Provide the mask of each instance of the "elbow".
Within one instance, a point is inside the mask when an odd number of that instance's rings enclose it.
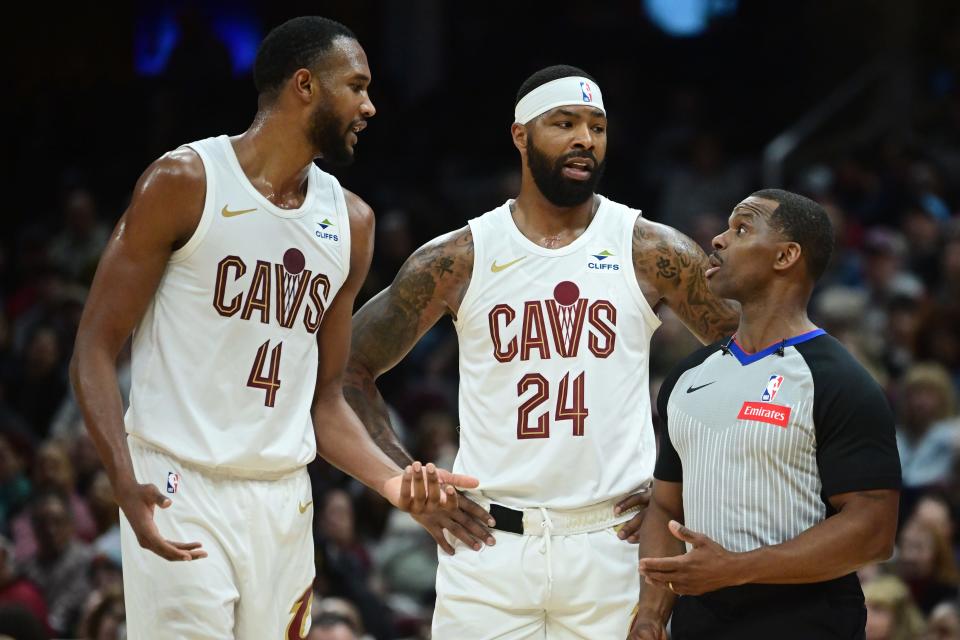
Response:
[[[895,550],[896,534],[896,514],[888,522],[884,522],[880,527],[875,526],[864,532],[867,538],[863,548],[868,551],[867,563],[884,562],[890,559],[893,555]]]
[[[895,537],[893,533],[888,536],[878,536],[879,540],[877,542],[874,556],[871,560],[871,562],[885,562],[893,556],[895,548]]]

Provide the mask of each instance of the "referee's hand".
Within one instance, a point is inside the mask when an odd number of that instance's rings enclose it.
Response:
[[[640,574],[644,576],[647,583],[670,591],[677,595],[698,595],[719,589],[744,583],[734,567],[735,554],[729,551],[705,535],[691,530],[672,519],[668,524],[669,531],[675,538],[689,544],[692,548],[685,554],[659,558],[641,558],[639,566]]]

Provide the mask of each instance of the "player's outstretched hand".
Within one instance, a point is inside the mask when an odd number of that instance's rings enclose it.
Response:
[[[495,521],[490,514],[479,505],[464,495],[458,493],[456,510],[445,509],[429,513],[413,515],[414,519],[429,532],[442,550],[450,555],[454,555],[454,548],[448,541],[444,534],[444,529],[477,552],[485,544],[491,546],[495,544],[495,540],[488,527],[495,526]]]
[[[618,537],[631,543],[639,543],[638,533],[644,518],[645,512],[650,500],[651,492],[650,487],[644,487],[615,505],[614,511],[617,515],[635,507],[639,507],[639,511],[629,520],[622,524],[618,532]]]
[[[402,474],[388,480],[385,495],[398,508],[411,514],[431,535],[447,553],[453,554],[454,550],[444,537],[442,530],[446,529],[474,549],[480,549],[481,541],[491,544],[495,543],[487,527],[494,524],[493,519],[484,509],[458,492],[456,488],[471,489],[480,485],[477,479],[436,468],[431,462],[426,465],[415,462],[406,468]]]
[[[199,542],[176,542],[167,540],[162,537],[153,519],[155,507],[167,508],[172,504],[171,500],[162,494],[154,484],[134,484],[130,490],[117,492],[117,501],[133,530],[141,547],[149,550],[170,561],[187,561],[208,557]]]

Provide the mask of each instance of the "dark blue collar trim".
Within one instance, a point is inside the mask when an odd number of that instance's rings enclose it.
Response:
[[[750,354],[744,351],[736,341],[734,337],[729,344],[729,350],[738,360],[743,365],[747,365],[760,360],[769,355],[777,352],[783,347],[789,347],[810,340],[826,333],[824,329],[819,328],[809,332],[775,343],[754,354]]]

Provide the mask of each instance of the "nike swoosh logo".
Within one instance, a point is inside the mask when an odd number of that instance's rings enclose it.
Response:
[[[255,208],[243,210],[238,210],[232,211],[228,210],[228,205],[225,205],[221,212],[222,216],[227,218],[236,216],[256,211],[257,209]]]
[[[687,389],[686,393],[692,393],[698,390],[715,383],[717,381],[711,381],[713,382],[706,383],[706,384],[695,387],[691,386]]]
[[[299,511],[301,514],[305,513],[308,507],[312,504],[313,504],[313,500],[312,500],[305,504],[302,503],[302,502],[298,504]]]
[[[495,259],[491,266],[491,270],[493,273],[497,273],[506,269],[522,260],[528,256],[525,256],[503,264],[498,266]]]

